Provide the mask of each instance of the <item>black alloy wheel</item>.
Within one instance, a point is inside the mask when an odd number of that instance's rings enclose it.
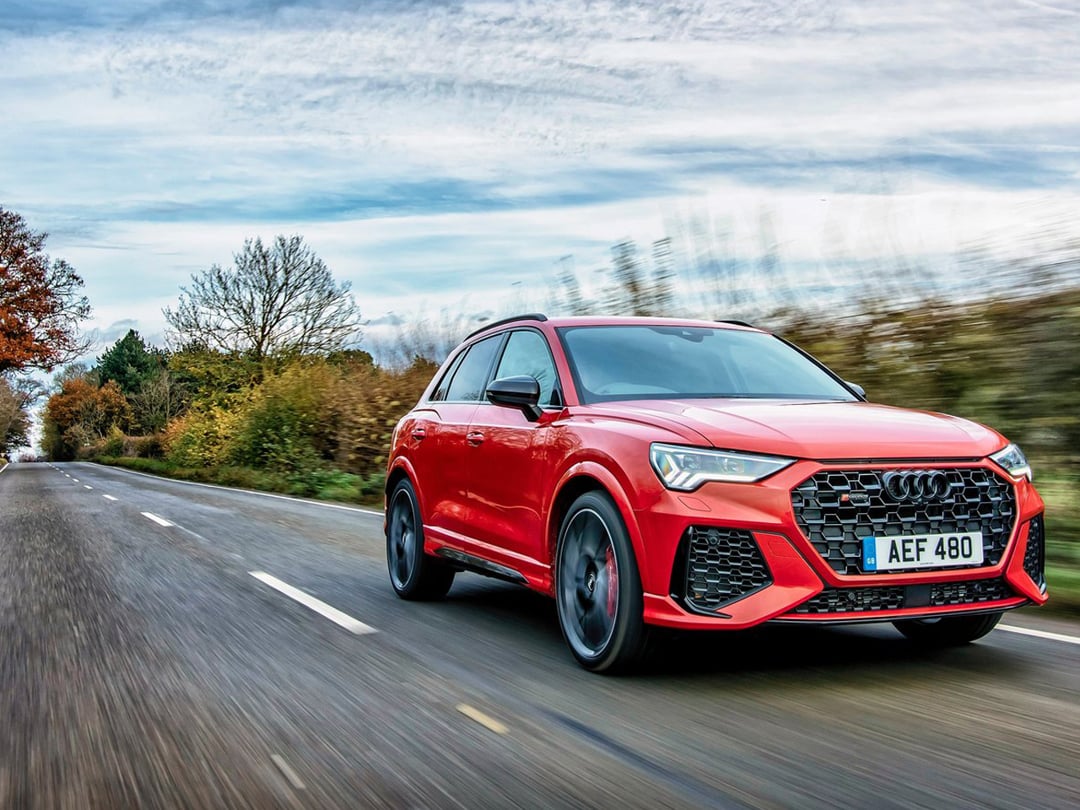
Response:
[[[641,582],[632,545],[617,507],[604,492],[592,491],[584,494],[575,501],[562,522],[556,557],[556,601],[561,630],[572,652],[581,665],[590,671],[611,673],[628,668],[640,658],[645,646],[647,631],[643,621],[643,599]]]
[[[995,628],[1002,615],[1000,612],[987,614],[895,621],[894,625],[903,635],[912,641],[927,647],[942,647],[961,646],[984,636]]]
[[[399,597],[409,600],[426,600],[442,598],[448,592],[454,580],[455,570],[424,552],[423,527],[413,486],[408,479],[403,479],[396,485],[390,498],[386,529],[388,571],[395,591]]]

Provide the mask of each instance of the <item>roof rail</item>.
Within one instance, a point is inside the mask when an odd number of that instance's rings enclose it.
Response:
[[[480,333],[492,328],[514,322],[524,320],[529,320],[543,322],[548,320],[547,316],[541,313],[527,313],[506,318],[490,323],[485,324],[472,332],[466,336],[465,341]]]
[[[714,322],[741,326],[756,329],[760,328],[752,324],[742,320],[732,319],[719,319]]]

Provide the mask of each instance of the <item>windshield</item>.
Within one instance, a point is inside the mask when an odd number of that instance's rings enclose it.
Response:
[[[559,329],[582,403],[635,399],[724,398],[785,398],[851,401],[856,399],[840,382],[801,353],[772,335],[724,328],[668,326],[616,325],[567,327]]]

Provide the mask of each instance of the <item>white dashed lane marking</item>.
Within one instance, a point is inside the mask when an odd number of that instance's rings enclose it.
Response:
[[[90,490],[94,489],[93,488],[92,486],[88,485],[83,485],[85,489]]]
[[[106,494],[102,497],[110,501],[114,501],[114,502],[118,500],[116,497]]]
[[[368,634],[377,632],[376,629],[353,618],[333,607],[267,573],[259,571],[250,571],[250,575],[304,606],[355,634]]]
[[[149,512],[142,512],[141,514],[148,519],[157,524],[164,527],[171,527],[175,525],[169,521],[154,514]]]
[[[275,754],[271,756],[272,762],[276,765],[283,775],[295,790],[305,790],[306,786],[293,769],[280,755]]]

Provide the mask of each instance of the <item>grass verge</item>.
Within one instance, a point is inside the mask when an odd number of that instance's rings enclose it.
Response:
[[[333,470],[317,469],[298,472],[275,472],[234,466],[182,467],[157,459],[107,456],[92,459],[96,462],[176,479],[291,495],[322,500],[369,505],[381,505],[385,476],[380,473],[365,477]]]

